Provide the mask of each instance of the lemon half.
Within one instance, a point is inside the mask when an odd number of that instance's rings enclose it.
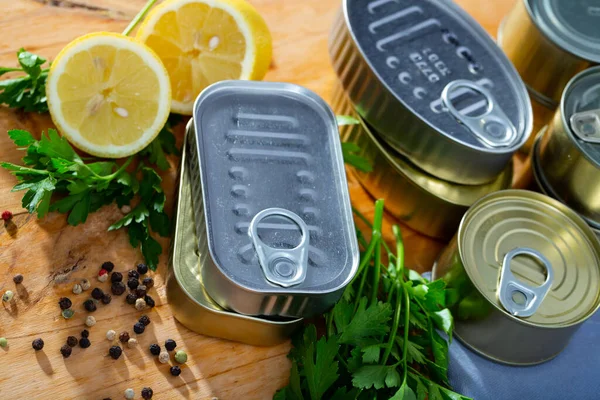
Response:
[[[191,115],[195,99],[204,88],[217,81],[233,79],[259,80],[264,77],[270,65],[272,53],[271,35],[265,22],[258,12],[245,0],[168,0],[152,10],[138,30],[137,39],[146,44],[156,52],[169,72],[172,89],[172,108],[174,112]]]
[[[157,55],[150,49],[137,41],[119,34],[102,32],[83,36],[73,41],[60,52],[52,64],[47,81],[47,98],[50,113],[55,124],[62,134],[78,148],[94,156],[116,158],[123,157],[136,153],[148,145],[158,134],[168,118],[171,101],[171,91],[168,73]]]

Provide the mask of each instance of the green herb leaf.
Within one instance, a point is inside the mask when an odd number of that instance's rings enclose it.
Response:
[[[352,374],[352,382],[355,387],[362,389],[368,389],[372,387],[376,389],[381,389],[385,387],[385,381],[390,369],[394,369],[391,367],[380,365],[368,365],[360,368]]]
[[[340,343],[349,344],[360,346],[365,343],[365,339],[386,334],[390,329],[389,323],[391,319],[392,311],[391,304],[380,302],[373,304],[367,308],[368,299],[364,296],[360,301],[356,314],[352,320],[345,329],[341,331]]]
[[[404,382],[400,388],[390,400],[417,400],[417,397],[412,389]]]
[[[344,162],[360,171],[365,172],[371,172],[373,169],[369,161],[365,158],[357,154],[361,150],[356,144],[352,143],[348,143],[342,142],[342,150]]]
[[[381,345],[372,345],[366,347],[362,349],[363,354],[362,359],[363,363],[368,364],[378,363],[379,361]]]
[[[335,358],[339,347],[335,338],[327,339],[323,337],[318,341],[316,341],[316,328],[312,325],[305,330],[304,338],[305,350],[302,359],[311,400],[320,400],[328,389],[333,385],[338,378],[338,364]]]
[[[9,130],[8,135],[13,142],[14,142],[16,146],[28,146],[36,142],[32,135],[28,131],[22,130]]]
[[[449,310],[447,308],[442,310],[431,313],[432,320],[436,323],[437,327],[443,331],[449,336],[449,340],[451,341],[453,326],[454,328],[453,318]]]
[[[426,363],[426,357],[424,353],[423,354],[424,347],[417,344],[409,340],[407,347],[407,352],[406,356],[409,363],[413,363],[424,364]],[[403,349],[404,342],[403,338],[397,335],[396,340],[399,347]]]
[[[0,75],[9,72],[18,71],[27,74],[17,78],[0,81],[0,105],[4,104],[8,107],[22,109],[27,112],[37,112],[42,113],[48,111],[45,86],[48,73],[48,69],[41,69],[46,60],[38,56],[21,49],[17,54],[17,58],[22,68],[0,67]]]
[[[360,123],[361,122],[357,119],[351,116],[347,115],[338,115],[336,116],[337,124],[338,126],[355,125]]]
[[[174,154],[179,155],[180,151],[176,146],[176,139],[172,131],[172,128],[181,121],[180,116],[172,113],[169,119],[156,138],[144,149],[140,153],[140,155],[147,157],[149,162],[158,166],[163,171],[170,169],[170,164],[166,156],[168,154]]]
[[[400,375],[396,369],[397,368],[389,368],[388,372],[385,379],[385,383],[387,387],[391,388],[400,386],[402,382]]]

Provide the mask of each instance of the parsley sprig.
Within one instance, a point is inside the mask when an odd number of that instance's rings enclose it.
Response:
[[[396,239],[396,250],[392,253],[382,238],[383,200],[376,203],[374,221],[372,226],[362,215],[358,216],[372,227],[372,236],[369,242],[359,233],[359,238],[363,251],[357,275],[345,291],[342,298],[325,317],[326,325],[325,333],[319,340],[315,325],[309,325],[293,338],[293,348],[289,355],[292,365],[289,385],[276,393],[275,400],[366,399],[418,400],[467,400],[467,398],[452,391],[448,383],[448,342],[437,330],[443,331],[451,341],[453,325],[452,315],[445,306],[446,293],[443,281],[430,282],[404,266],[404,247],[399,227],[392,228]],[[389,263],[384,266],[382,254],[385,250]]]
[[[46,63],[46,59],[26,51],[22,48],[16,53],[20,68],[0,67],[0,76],[10,72],[21,72],[27,75],[0,81],[0,105],[5,105],[11,108],[22,109],[27,112],[36,112],[40,113],[47,112],[48,108],[46,100],[46,81],[49,68],[42,69],[42,65]]]

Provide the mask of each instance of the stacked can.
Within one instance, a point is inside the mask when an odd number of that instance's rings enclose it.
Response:
[[[503,22],[498,33],[498,42],[521,75],[528,88],[532,102],[534,114],[534,132],[537,132],[550,121],[559,103],[563,91],[570,79],[583,70],[600,62],[600,32],[597,21],[600,14],[600,5],[597,1],[577,0],[517,0],[513,9]],[[522,149],[528,151],[532,147],[533,137]]]
[[[179,204],[167,293],[175,315],[183,324],[200,333],[256,344],[272,344],[282,340],[306,317],[322,314],[336,302],[357,271],[359,256],[336,118],[329,106],[314,93],[296,85],[264,82],[224,81],[206,88],[196,101],[193,119],[188,127],[185,159],[182,164]]]
[[[600,67],[593,67],[578,74],[569,82],[564,92],[558,109],[549,125],[541,130],[536,139],[531,154],[533,172],[538,189],[542,192],[559,200],[573,209],[587,222],[600,238]]]
[[[330,40],[330,56],[343,90],[337,91],[333,102],[336,113],[356,113],[361,121],[360,125],[343,129],[343,138],[366,147],[362,151],[375,165],[375,174],[359,174],[359,180],[373,196],[387,195],[386,204],[390,212],[421,233],[448,240],[456,230],[463,213],[482,195],[511,186],[511,157],[528,139],[532,126],[532,112],[526,88],[513,66],[484,30],[453,2],[432,0],[345,0],[333,28]],[[409,189],[418,195],[410,199],[399,188]]]

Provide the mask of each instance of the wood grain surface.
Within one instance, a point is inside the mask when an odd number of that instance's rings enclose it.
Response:
[[[152,321],[146,332],[138,337],[141,346],[135,349],[125,348],[124,355],[117,362],[106,355],[110,344],[104,337],[107,330],[132,332],[132,327],[141,313],[124,303],[123,298],[115,297],[110,305],[100,307],[94,314],[98,322],[90,331],[91,347],[87,349],[75,348],[70,358],[64,360],[58,351],[69,335],[80,336],[86,314],[82,306],[86,293],[76,296],[71,293],[72,284],[84,278],[108,291],[108,283],[101,284],[95,279],[100,263],[111,259],[117,266],[115,270],[126,271],[141,261],[140,254],[130,247],[125,232],[107,232],[107,227],[123,215],[116,207],[106,207],[91,216],[85,224],[77,227],[68,226],[64,216],[51,214],[41,221],[24,212],[19,204],[22,194],[9,192],[16,181],[5,170],[0,170],[0,210],[10,210],[16,214],[11,224],[0,226],[0,292],[14,290],[15,300],[0,307],[0,335],[8,339],[10,347],[0,350],[0,399],[120,399],[126,387],[134,388],[139,399],[141,387],[151,386],[157,399],[187,398],[194,399],[267,399],[288,381],[289,365],[286,357],[290,343],[268,348],[255,347],[206,337],[193,333],[174,320],[166,300],[163,280],[167,258],[163,254],[158,272],[154,275],[157,286],[150,293],[157,301],[157,307],[148,313]],[[0,0],[0,66],[16,66],[15,51],[21,47],[52,59],[64,45],[82,34],[97,31],[121,31],[146,1],[142,0]],[[274,59],[266,80],[300,83],[329,100],[335,79],[327,51],[328,32],[341,0],[250,0],[265,17],[274,37]],[[0,160],[19,163],[22,154],[16,150],[5,133],[8,129],[26,129],[36,134],[52,126],[48,116],[17,113],[0,107]],[[429,270],[443,244],[404,229],[407,264],[418,271]],[[456,0],[493,35],[514,0]],[[147,351],[149,343],[162,342],[171,337],[190,355],[180,377],[170,377],[168,365],[159,364]],[[372,215],[372,200],[349,173],[349,181],[353,204],[368,216]],[[167,209],[173,211],[178,159],[173,158],[171,170],[163,175],[168,200]],[[61,296],[68,296],[74,301],[75,317],[69,320],[62,319],[57,302]],[[34,352],[30,343],[39,336],[46,342],[43,351]],[[25,276],[23,284],[16,287],[11,278],[19,272]],[[180,126],[177,135],[180,144],[184,130]],[[385,225],[387,230],[394,220],[386,217]],[[162,240],[163,247],[168,247],[168,240]]]

